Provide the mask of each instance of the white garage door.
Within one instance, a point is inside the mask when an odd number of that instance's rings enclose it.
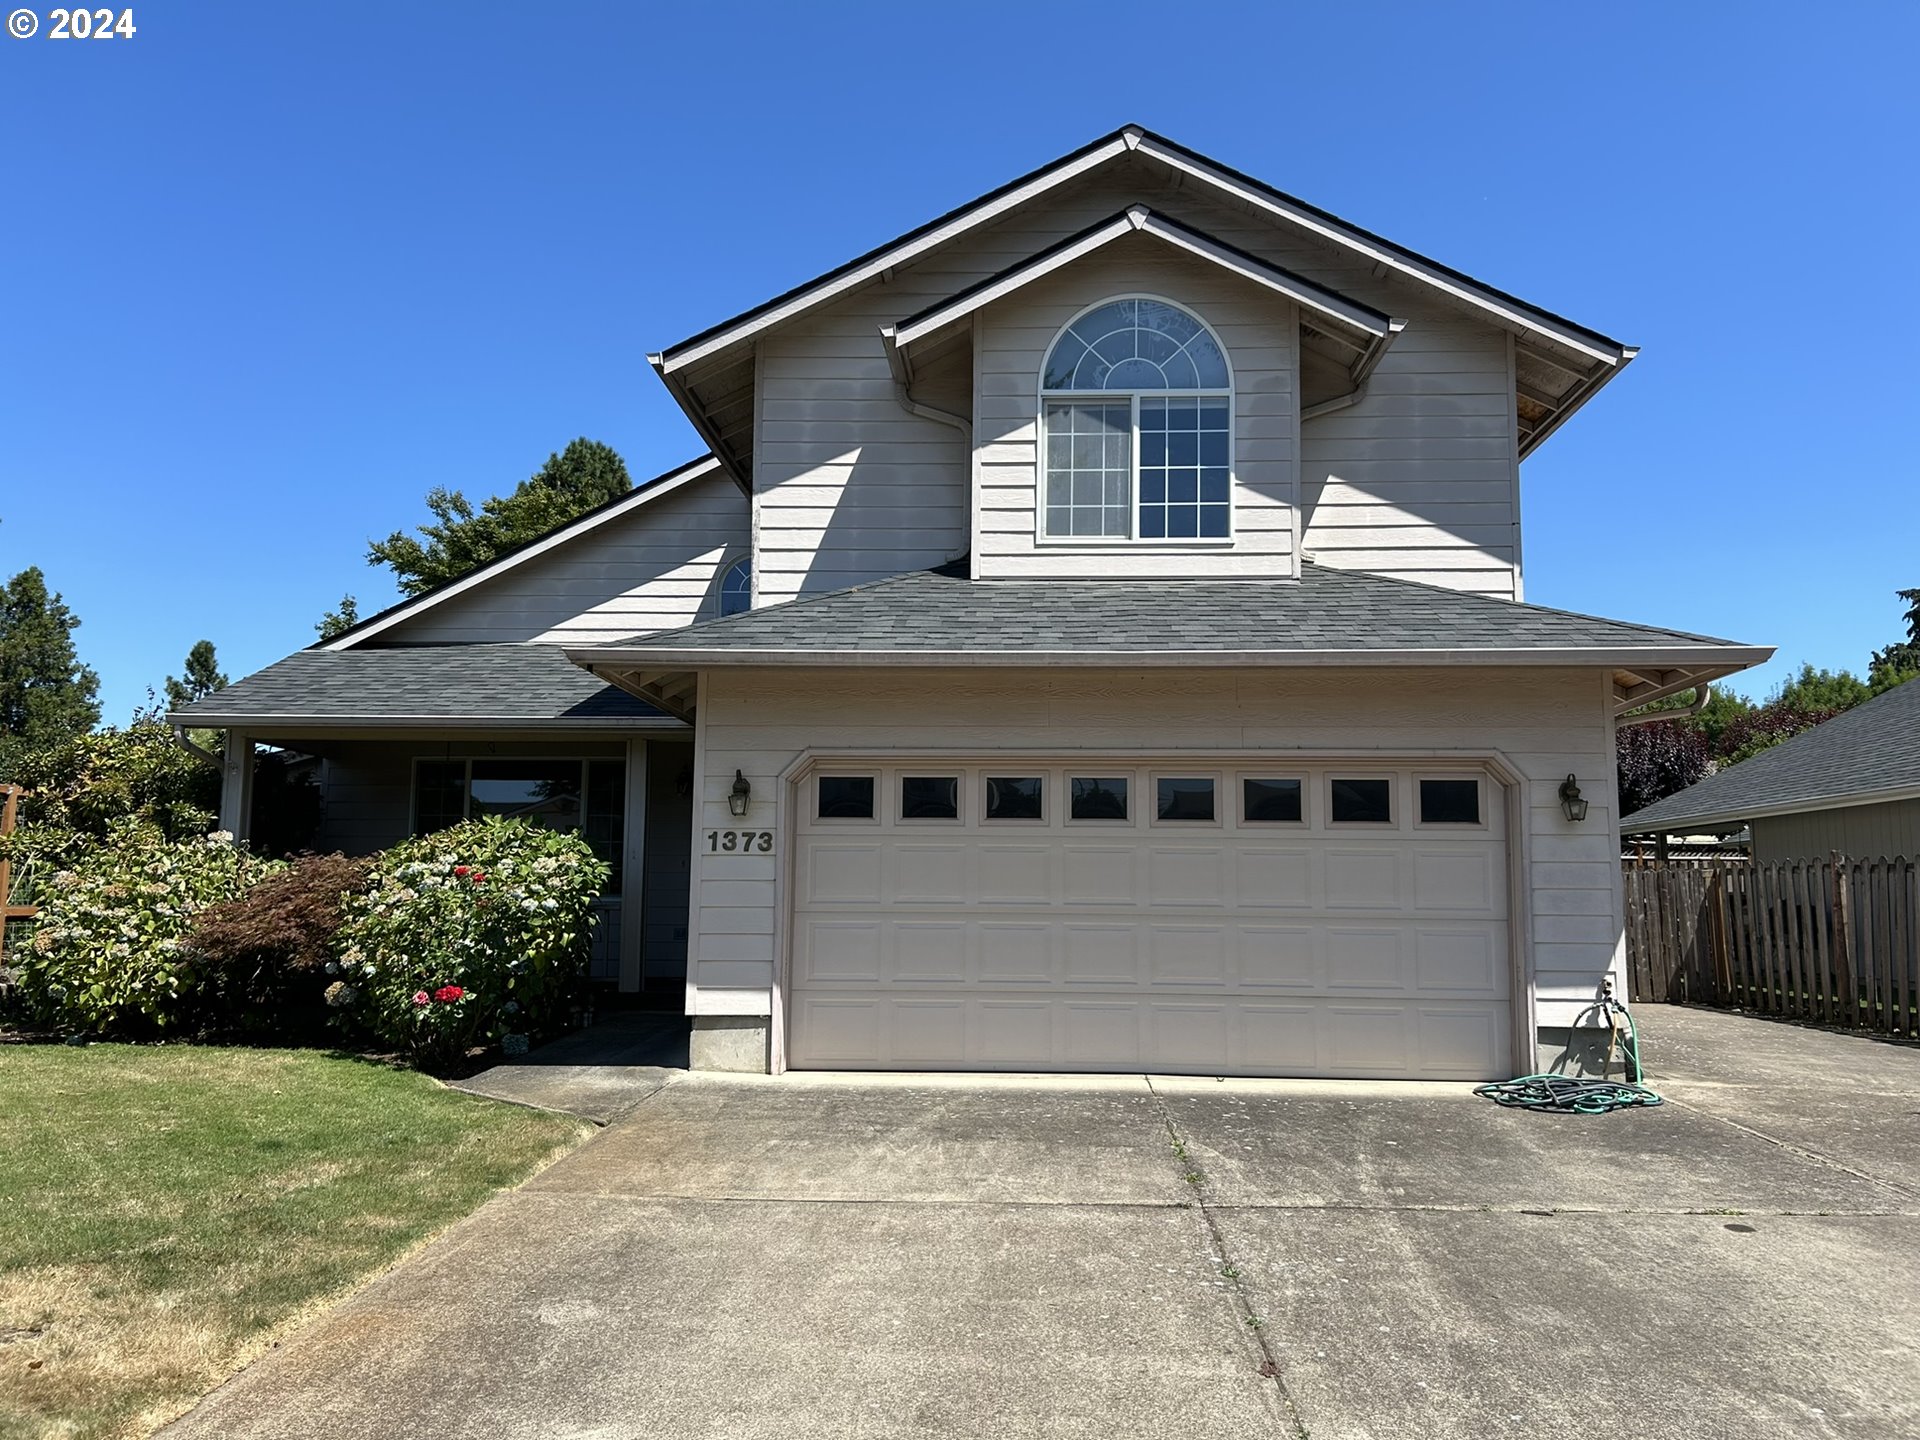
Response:
[[[1484,770],[1417,766],[1181,765],[1118,760],[961,766],[941,761],[839,767],[802,785],[796,841],[788,1064],[801,1068],[1153,1071],[1216,1074],[1478,1079],[1509,1075],[1511,981],[1503,790]]]

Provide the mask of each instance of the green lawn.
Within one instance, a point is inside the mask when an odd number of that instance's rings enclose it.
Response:
[[[415,1074],[317,1052],[187,1047],[0,1045],[0,1437],[140,1435],[173,1416],[313,1308],[344,1291],[582,1137],[587,1127],[569,1119],[463,1096]]]

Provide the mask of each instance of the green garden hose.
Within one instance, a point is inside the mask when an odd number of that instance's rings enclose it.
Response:
[[[1662,1105],[1662,1097],[1640,1083],[1644,1078],[1637,1029],[1626,1006],[1608,996],[1599,1005],[1608,1016],[1613,1037],[1622,1041],[1622,1056],[1628,1078],[1620,1082],[1552,1074],[1530,1074],[1511,1081],[1478,1086],[1473,1093],[1493,1100],[1504,1107],[1585,1114],[1600,1114],[1635,1106],[1648,1107]],[[1625,1021],[1625,1037],[1611,1022],[1616,1015]],[[1613,1048],[1611,1038],[1607,1055],[1610,1063]]]

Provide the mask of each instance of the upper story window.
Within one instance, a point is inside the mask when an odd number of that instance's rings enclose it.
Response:
[[[749,557],[743,557],[732,564],[724,573],[721,585],[719,610],[722,617],[745,612],[751,608],[751,561]]]
[[[1230,473],[1231,377],[1224,351],[1203,321],[1164,300],[1135,297],[1106,302],[1075,319],[1052,344],[1043,375],[1044,535],[1049,538],[1216,539],[1231,535]]]

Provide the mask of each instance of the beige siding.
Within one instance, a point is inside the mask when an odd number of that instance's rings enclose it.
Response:
[[[897,405],[878,330],[1138,202],[1408,322],[1359,404],[1299,425],[1302,549],[1323,562],[1506,597],[1518,593],[1516,422],[1506,335],[1408,282],[1375,275],[1349,255],[1172,184],[1138,160],[1058,192],[1045,204],[986,228],[761,341],[756,496],[762,599],[773,600],[864,581],[938,562],[970,547],[970,513],[965,443],[954,429],[909,415]],[[1004,411],[1021,400],[1029,426],[1038,415],[1037,383],[1015,383],[984,348],[976,355],[984,431],[1000,425],[1015,435],[1023,416]],[[1071,287],[1114,246],[1000,303],[1010,309],[1051,284]],[[1276,538],[1257,523],[1242,538],[1270,572],[1280,552]],[[1208,318],[1248,333],[1276,323],[1273,304],[1262,321],[1216,315],[1216,302],[1193,302]],[[1167,260],[1153,288],[1180,301]],[[1294,344],[1290,320],[1283,335],[1254,342],[1271,352]],[[1193,283],[1218,292],[1220,271]],[[985,555],[1007,542],[982,538]],[[1004,458],[982,449],[990,469]]]
[[[1920,858],[1920,798],[1893,802],[1855,806],[1753,820],[1752,839],[1754,859],[1762,861],[1825,858],[1834,852],[1860,859],[1900,857]]]
[[[983,578],[1062,576],[1292,576],[1298,400],[1295,381],[1298,320],[1292,303],[1204,261],[1171,250],[1151,237],[1136,235],[1110,244],[1094,255],[985,309],[976,327],[976,575]],[[1227,353],[1233,376],[1233,541],[1200,543],[1058,542],[1043,540],[1038,512],[1039,379],[1047,351],[1064,326],[1083,310],[1121,294],[1149,294],[1172,300],[1210,325]]]
[[[721,571],[749,550],[749,513],[746,499],[732,480],[717,472],[691,482],[545,554],[535,557],[380,634],[382,644],[510,642],[594,643],[682,625],[717,614]]]
[[[1201,750],[1399,755],[1497,750],[1527,779],[1522,830],[1530,864],[1515,919],[1524,926],[1541,1025],[1564,1025],[1591,1000],[1602,977],[1618,973],[1622,930],[1617,850],[1611,808],[1613,749],[1604,682],[1591,671],[1171,671],[1133,672],[988,670],[972,673],[872,669],[794,674],[753,670],[708,672],[699,714],[701,787],[694,850],[695,928],[689,1006],[694,1013],[769,1014],[775,960],[776,877],[786,855],[708,857],[699,838],[713,828],[780,826],[780,774],[808,748],[881,753],[1079,750],[1159,754]],[[1586,781],[1593,808],[1582,825],[1566,821],[1555,794],[1569,772]],[[731,818],[725,798],[737,768],[753,785],[753,810],[745,822]]]

